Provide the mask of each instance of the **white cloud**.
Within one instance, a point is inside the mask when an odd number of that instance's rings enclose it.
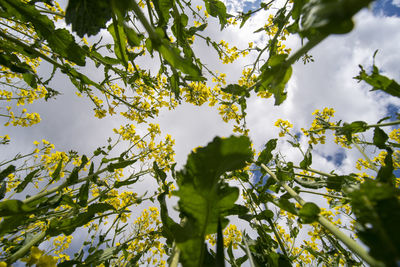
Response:
[[[394,5],[398,7],[400,7],[400,0],[393,0],[392,3]]]
[[[310,52],[316,61],[303,66],[301,61],[294,66],[293,75],[287,89],[289,98],[279,107],[273,106],[273,99],[264,100],[253,97],[248,100],[248,115],[247,122],[250,129],[250,136],[256,148],[260,148],[268,139],[277,137],[279,130],[273,126],[277,118],[287,119],[293,123],[297,132],[301,127],[308,128],[313,118],[310,114],[316,109],[331,107],[336,109],[336,118],[345,121],[363,120],[370,123],[374,123],[386,114],[385,106],[391,103],[399,107],[400,101],[386,95],[368,92],[369,87],[352,79],[358,72],[358,63],[367,66],[372,65],[372,55],[375,50],[380,49],[375,61],[388,76],[400,80],[400,55],[398,51],[400,36],[398,29],[400,19],[395,17],[376,17],[369,11],[363,10],[356,18],[356,27],[350,34],[330,37]],[[92,105],[86,100],[75,97],[72,86],[66,81],[58,77],[54,84],[55,89],[61,89],[63,94],[54,100],[34,106],[41,114],[43,119],[42,123],[33,127],[21,129],[0,127],[1,131],[8,133],[18,141],[7,147],[7,154],[15,154],[32,146],[32,141],[44,138],[56,143],[57,148],[65,151],[72,149],[85,153],[93,151],[97,146],[102,145],[107,137],[112,135],[112,129],[127,122],[113,117],[100,120],[93,118]],[[224,136],[230,135],[231,125],[223,123],[215,108],[193,106],[185,104],[172,111],[162,111],[158,119],[164,134],[169,133],[176,139],[176,149],[178,168],[184,164],[187,156],[194,147],[206,145],[217,135]],[[214,18],[205,32],[216,40],[225,39],[232,44],[236,44],[240,47],[246,47],[248,42],[256,40],[263,41],[262,34],[254,34],[253,31],[264,25],[266,12],[259,12],[254,18],[250,19],[241,30],[233,29],[220,33]],[[229,82],[234,83],[240,75],[243,66],[250,63],[251,56],[247,59],[240,59],[236,65],[222,65],[216,61],[217,55],[199,39],[196,50],[210,67],[227,73]],[[328,172],[337,168],[331,161],[327,161],[326,157],[339,151],[338,147],[330,142],[326,146],[316,146],[317,153],[314,157],[313,167]],[[345,159],[337,173],[353,171],[355,160],[361,156],[357,151],[345,151]],[[302,158],[299,152],[292,153],[288,143],[281,145],[281,151],[288,159],[297,162]],[[152,182],[144,181],[137,190],[143,191],[156,185]],[[288,40],[291,47],[298,47],[299,41],[296,37]],[[242,1],[233,1],[233,7],[238,8],[243,6]],[[400,5],[400,0],[393,0],[394,4]],[[306,142],[302,139],[302,144],[306,147]]]

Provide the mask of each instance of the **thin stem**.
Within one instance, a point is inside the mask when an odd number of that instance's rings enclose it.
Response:
[[[395,120],[397,121],[387,122],[388,123],[374,124],[367,125],[364,127],[368,128],[381,127],[389,126],[392,126],[400,124],[400,120]],[[341,129],[344,127],[340,126],[329,126],[329,129]]]
[[[45,237],[46,231],[43,231],[36,235],[27,243],[21,248],[12,255],[10,257],[7,261],[7,262],[11,267],[11,264],[18,260],[20,258],[24,256],[30,249],[33,246],[39,242]]]
[[[299,49],[292,55],[286,60],[286,62],[287,66],[291,65],[294,63],[301,57],[317,45],[324,40],[327,36],[328,35],[322,35],[319,37],[317,37],[310,40],[303,46]]]
[[[334,195],[321,193],[307,190],[299,190],[299,192],[308,193],[318,195],[324,196],[332,198],[343,199],[348,199],[348,198],[340,196],[336,196]]]
[[[337,175],[330,174],[317,170],[311,168],[307,168],[306,171],[309,171],[323,176],[328,177],[334,177]],[[293,166],[293,168],[299,169],[303,170],[304,169],[298,166]],[[298,175],[297,173],[296,175]]]
[[[375,165],[366,154],[364,150],[364,149],[361,148],[357,143],[353,143],[354,145],[357,149],[364,157],[374,171],[378,172],[379,171],[377,167]]]
[[[355,241],[345,234],[338,228],[322,215],[318,215],[317,221],[324,227],[328,230],[337,238],[341,241],[352,251],[357,255],[358,255],[366,262],[372,266],[384,266],[382,263],[376,260],[369,255],[368,252]],[[261,164],[261,167],[279,184],[302,206],[306,203],[292,188],[285,183],[280,181],[272,171],[267,167],[263,164]]]
[[[150,37],[150,39],[154,40],[158,40],[159,38],[158,34],[156,33],[154,29],[150,24],[143,13],[138,5],[135,0],[133,0],[131,1],[132,5],[132,8],[135,14],[139,20],[142,24],[145,29],[148,33]]]

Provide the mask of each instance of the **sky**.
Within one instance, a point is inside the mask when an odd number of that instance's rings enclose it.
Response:
[[[315,61],[305,65],[300,61],[293,66],[293,74],[287,88],[288,98],[281,106],[274,106],[274,99],[260,99],[253,97],[248,100],[247,121],[251,139],[256,149],[260,150],[267,141],[278,136],[279,130],[273,126],[278,118],[289,120],[294,126],[294,132],[300,132],[300,128],[309,128],[313,119],[312,111],[326,107],[332,107],[336,110],[335,119],[348,122],[359,120],[374,123],[388,114],[398,112],[400,101],[394,98],[378,92],[370,92],[368,86],[353,79],[359,72],[359,64],[369,68],[372,64],[372,56],[375,50],[379,49],[376,59],[376,64],[384,74],[400,82],[400,54],[398,50],[400,39],[400,0],[379,0],[371,10],[364,9],[355,16],[355,28],[350,34],[330,36],[310,52]],[[42,122],[38,125],[26,128],[5,127],[0,123],[0,135],[8,134],[13,141],[7,146],[0,146],[1,155],[14,155],[20,152],[27,152],[33,149],[33,141],[45,139],[55,144],[57,150],[64,151],[73,150],[89,154],[105,141],[109,136],[113,136],[112,130],[128,122],[111,116],[100,120],[93,117],[93,107],[87,99],[76,97],[74,89],[70,82],[58,75],[51,85],[63,93],[55,99],[31,105],[30,110],[41,114]],[[205,106],[199,107],[188,104],[184,104],[171,111],[162,111],[157,120],[164,134],[170,133],[176,141],[175,151],[178,169],[185,163],[187,156],[193,148],[206,145],[216,136],[230,136],[232,126],[223,122],[216,109]],[[312,168],[329,172],[333,170],[340,174],[354,171],[355,161],[362,156],[355,150],[345,150],[328,141],[327,145],[316,145]],[[260,11],[256,16],[252,17],[241,30],[228,27],[223,33],[217,32],[216,21],[212,19],[206,33],[216,38],[223,39],[240,47],[246,47],[249,41],[262,42],[264,37],[252,32],[263,25],[266,14]],[[239,60],[235,65],[223,65],[218,63],[209,48],[199,42],[196,50],[203,59],[216,69],[227,74],[228,83],[234,83],[240,75],[243,67],[251,62],[251,57]],[[243,1],[233,0],[226,3],[229,10],[242,8],[246,11],[258,6],[257,1]],[[288,143],[281,141],[278,146],[287,159],[297,162],[302,159],[300,153],[292,151]],[[290,37],[286,45],[296,50],[300,43],[298,37]],[[146,179],[137,190],[143,190],[155,184]],[[39,71],[47,76],[51,69],[44,65]],[[95,67],[91,66],[88,70],[92,75],[96,75]],[[303,147],[307,147],[306,139],[301,138]]]

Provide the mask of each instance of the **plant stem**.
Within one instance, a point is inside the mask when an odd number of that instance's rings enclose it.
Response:
[[[156,33],[154,29],[150,24],[143,13],[138,5],[135,0],[131,0],[132,6],[132,8],[135,14],[139,20],[142,24],[146,31],[148,32],[150,39],[154,40],[158,40],[159,38],[158,34]]]
[[[328,35],[322,35],[322,36],[314,38],[310,40],[303,46],[299,49],[292,55],[286,60],[286,62],[287,66],[291,65],[294,63],[301,57],[309,51],[314,47],[324,40],[327,36]]]
[[[310,168],[307,168],[306,171],[309,171],[323,176],[330,177],[335,177],[336,175],[329,174],[321,171]],[[299,169],[303,170],[304,169],[298,166],[293,166],[293,168]],[[298,175],[297,173],[296,175]]]
[[[366,262],[372,266],[384,266],[382,263],[376,260],[369,255],[368,252],[355,241],[345,234],[343,232],[327,219],[321,215],[319,215],[317,221],[324,227],[328,230],[338,239],[342,242],[353,252],[358,255]],[[280,181],[272,171],[267,167],[263,164],[261,164],[261,167],[279,184],[302,206],[306,203],[292,188],[285,183]]]
[[[324,196],[332,198],[343,199],[348,199],[348,198],[340,196],[338,196],[327,194],[316,192],[311,191],[307,190],[299,190],[299,192],[308,193],[318,195]]]
[[[353,143],[354,145],[357,149],[364,157],[366,160],[370,165],[373,170],[377,172],[379,171],[375,165],[366,154],[364,150],[364,149],[361,148],[357,143]]]
[[[43,231],[36,235],[28,242],[21,248],[12,255],[10,257],[7,261],[7,264],[11,266],[11,264],[18,260],[20,258],[24,256],[30,249],[33,246],[39,242],[45,237],[46,231]]]

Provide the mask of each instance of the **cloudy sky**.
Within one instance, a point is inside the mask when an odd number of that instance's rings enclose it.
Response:
[[[377,64],[386,75],[399,80],[400,72],[398,46],[400,35],[398,30],[400,9],[399,1],[381,0],[375,4],[375,8],[362,10],[355,18],[356,26],[350,34],[330,36],[310,52],[316,61],[305,65],[301,61],[295,64],[293,74],[288,87],[288,99],[280,106],[273,106],[273,98],[265,100],[252,97],[248,103],[248,126],[250,130],[250,136],[256,147],[260,147],[269,139],[277,136],[278,130],[273,125],[278,118],[286,119],[294,123],[296,132],[302,127],[309,127],[312,120],[311,114],[316,108],[333,107],[337,112],[335,117],[344,121],[363,120],[373,123],[387,114],[389,105],[397,111],[398,101],[382,94],[369,92],[367,86],[352,79],[359,71],[358,65],[371,66],[373,51],[379,49],[376,59]],[[1,125],[1,132],[10,135],[14,141],[6,148],[8,153],[28,151],[34,140],[46,139],[54,143],[59,150],[73,149],[85,153],[91,152],[109,136],[113,136],[112,129],[127,122],[115,116],[99,120],[93,117],[92,105],[85,98],[78,98],[72,85],[66,78],[59,75],[51,85],[62,93],[57,99],[32,105],[29,110],[40,112],[43,121],[36,126],[25,128],[5,127]],[[208,143],[215,135],[226,136],[231,134],[231,126],[223,122],[216,110],[205,105],[201,107],[184,104],[173,111],[163,110],[158,120],[164,133],[170,133],[176,140],[177,162],[181,165],[192,148]],[[223,39],[234,45],[245,48],[250,41],[258,42],[266,40],[259,34],[253,34],[254,30],[264,25],[265,13],[259,12],[256,16],[252,17],[242,29],[230,27],[222,33],[215,30],[219,27],[213,27],[217,20],[211,19],[206,33],[218,40]],[[238,60],[235,64],[225,65],[218,63],[216,53],[202,42],[198,42],[196,49],[203,60],[215,69],[226,73],[228,83],[235,83],[244,66],[252,62],[251,56]],[[259,1],[227,1],[227,8],[238,10],[242,7],[246,10],[259,6]],[[294,36],[285,43],[294,50],[299,47],[299,39]],[[86,71],[93,78],[99,71],[93,66]],[[324,147],[325,154],[338,152],[332,147]],[[44,66],[39,71],[47,76],[50,69]]]
[[[313,117],[311,113],[316,109],[332,107],[336,110],[335,119],[346,121],[363,120],[370,123],[375,123],[390,112],[398,112],[399,100],[377,92],[369,92],[369,87],[352,79],[359,72],[358,63],[367,67],[372,64],[372,56],[375,50],[379,49],[376,59],[376,63],[386,75],[400,81],[400,55],[398,51],[400,40],[400,0],[379,0],[371,10],[363,9],[355,18],[355,29],[349,34],[329,37],[310,52],[316,61],[305,65],[301,62],[295,63],[292,76],[287,89],[289,98],[280,106],[274,106],[274,99],[263,100],[252,97],[248,102],[248,115],[247,119],[250,136],[256,148],[260,149],[267,140],[277,137],[279,130],[273,126],[276,120],[280,118],[291,121],[295,126],[294,131],[298,133],[301,127],[309,128]],[[35,104],[28,108],[41,114],[42,120],[40,124],[27,128],[5,127],[0,123],[1,135],[8,134],[12,140],[10,145],[0,147],[2,155],[14,155],[19,152],[27,152],[33,150],[33,141],[45,139],[55,144],[57,150],[64,151],[73,150],[88,154],[104,143],[108,136],[113,136],[112,130],[128,122],[114,116],[99,120],[93,117],[93,107],[85,98],[78,98],[72,85],[67,79],[58,76],[51,86],[63,93],[54,100]],[[223,122],[215,108],[193,106],[184,103],[173,111],[163,111],[157,120],[164,134],[169,133],[176,141],[176,158],[179,167],[183,165],[188,154],[194,147],[206,145],[216,136],[230,136],[232,126]],[[325,146],[317,146],[312,167],[328,172],[335,170],[339,173],[353,170],[355,161],[361,157],[357,151],[346,151],[329,142]],[[217,32],[216,20],[212,19],[206,32],[217,40],[222,39],[243,48],[251,41],[260,42],[265,39],[252,32],[265,24],[266,13],[261,12],[252,17],[241,30],[230,27],[222,33]],[[251,57],[243,59],[232,65],[223,65],[217,62],[217,55],[210,52],[210,48],[199,42],[196,48],[201,58],[211,66],[227,74],[228,83],[236,82],[244,66],[251,63]],[[243,8],[247,10],[259,6],[259,1],[226,1],[229,9],[236,10]],[[286,144],[281,143],[281,152],[292,160],[300,160],[300,153],[293,153]],[[291,37],[286,44],[296,50],[300,43],[298,37]],[[49,69],[44,65],[39,71],[48,76]],[[87,70],[95,78],[97,70],[93,67]]]

